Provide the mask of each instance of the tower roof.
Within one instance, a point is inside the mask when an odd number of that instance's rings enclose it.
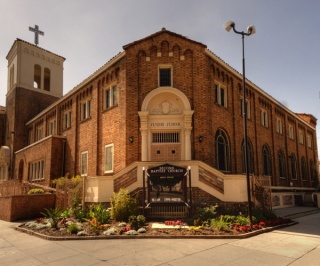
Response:
[[[51,52],[36,45],[20,39],[18,37],[14,42],[9,51],[6,57],[7,61],[12,50],[16,43],[20,42],[23,43],[27,44],[33,47],[41,50],[47,53],[49,53],[55,56],[60,57],[64,61],[67,59],[61,56]]]

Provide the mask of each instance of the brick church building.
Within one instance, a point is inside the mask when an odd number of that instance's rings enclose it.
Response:
[[[80,175],[84,177],[85,202],[109,202],[112,192],[124,188],[131,192],[144,191],[142,205],[152,206],[183,203],[187,206],[196,202],[247,202],[247,188],[244,159],[243,106],[242,75],[211,51],[203,44],[162,28],[163,30],[124,46],[122,51],[65,95],[62,94],[64,58],[51,52],[19,39],[14,42],[7,56],[8,64],[8,78],[6,108],[0,109],[0,145],[0,182],[6,182],[12,179],[50,186],[51,180],[66,175]],[[246,80],[247,95],[249,168],[251,179],[262,178],[270,183],[270,197],[273,208],[294,205],[310,199],[318,186],[318,168],[316,126],[316,118],[312,115],[294,113],[253,83]]]

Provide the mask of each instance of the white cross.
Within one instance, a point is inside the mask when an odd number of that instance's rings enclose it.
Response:
[[[37,46],[39,42],[38,40],[39,40],[38,36],[40,35],[44,36],[44,32],[40,31],[38,25],[35,25],[35,28],[29,27],[29,31],[31,31],[35,33],[35,37],[34,41]]]

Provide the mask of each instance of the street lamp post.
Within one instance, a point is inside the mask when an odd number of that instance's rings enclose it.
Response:
[[[249,164],[248,143],[248,139],[247,118],[247,113],[246,92],[245,71],[245,66],[244,45],[244,36],[249,36],[255,33],[256,31],[255,26],[251,25],[247,27],[247,32],[241,31],[241,32],[236,30],[235,27],[235,22],[233,21],[229,21],[225,23],[224,24],[224,28],[229,32],[232,27],[233,31],[237,34],[240,34],[242,37],[242,69],[243,75],[242,80],[243,86],[242,84],[243,92],[243,110],[244,132],[244,136],[245,156],[245,160],[246,176],[247,184],[248,206],[248,213],[250,221],[251,226],[252,224],[252,215],[251,196],[250,185]]]

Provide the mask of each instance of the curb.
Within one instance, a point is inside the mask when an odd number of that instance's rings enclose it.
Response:
[[[47,240],[53,241],[76,240],[101,240],[124,239],[243,239],[269,232],[298,224],[298,222],[290,222],[292,223],[279,225],[271,227],[264,228],[254,231],[246,233],[239,235],[169,235],[160,236],[150,235],[122,235],[100,236],[69,236],[65,237],[50,236],[46,235],[21,227],[23,224],[18,226],[14,228],[15,230]]]

